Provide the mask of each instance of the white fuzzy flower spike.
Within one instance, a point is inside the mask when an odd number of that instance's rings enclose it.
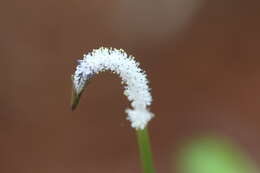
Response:
[[[80,60],[74,75],[72,79],[74,88],[74,98],[72,104],[72,109],[75,109],[79,101],[80,96],[84,90],[85,86],[89,79],[96,74],[104,71],[109,70],[117,74],[121,77],[123,85],[125,83],[125,89],[124,93],[127,97],[130,102],[133,109],[127,109],[126,112],[128,115],[127,119],[131,121],[131,126],[136,129],[144,129],[153,116],[153,114],[146,108],[151,105],[152,99],[148,85],[148,81],[146,78],[146,73],[139,68],[139,63],[134,60],[134,57],[128,55],[121,49],[111,49],[100,47],[102,48],[96,49],[89,53],[84,55],[82,60]]]

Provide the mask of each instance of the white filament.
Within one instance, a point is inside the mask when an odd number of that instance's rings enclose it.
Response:
[[[85,54],[82,60],[79,60],[79,65],[77,66],[73,80],[75,90],[78,94],[81,93],[84,88],[86,82],[94,75],[106,70],[109,70],[117,74],[121,77],[123,85],[125,83],[125,89],[124,93],[127,97],[130,102],[133,109],[127,109],[126,112],[128,115],[127,119],[131,122],[131,126],[136,129],[144,129],[153,116],[153,114],[146,108],[152,103],[152,99],[148,85],[148,81],[146,78],[146,73],[139,68],[139,63],[136,62],[132,56],[128,56],[122,49],[110,49],[101,47],[101,48],[93,50],[91,53]]]

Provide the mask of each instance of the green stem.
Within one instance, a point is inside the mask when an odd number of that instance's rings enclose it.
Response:
[[[150,144],[148,130],[146,127],[145,129],[141,130],[137,130],[137,135],[139,148],[140,156],[141,164],[142,162],[143,173],[155,173],[155,170],[153,166],[152,154]]]

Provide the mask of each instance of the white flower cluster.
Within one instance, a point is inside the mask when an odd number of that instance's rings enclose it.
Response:
[[[123,85],[125,83],[125,89],[124,93],[127,97],[130,102],[133,109],[127,109],[126,111],[128,115],[127,119],[131,121],[131,127],[138,129],[144,129],[153,116],[153,114],[146,108],[152,103],[152,98],[150,93],[150,89],[148,86],[148,81],[145,72],[138,67],[140,65],[134,59],[134,57],[129,56],[121,49],[110,49],[101,47],[101,48],[93,50],[91,53],[85,54],[82,60],[79,60],[79,64],[76,69],[73,79],[74,88],[76,93],[80,94],[84,89],[86,82],[94,75],[104,71],[109,70],[117,74],[121,77]]]

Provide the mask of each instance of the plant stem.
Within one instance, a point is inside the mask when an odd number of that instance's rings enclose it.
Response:
[[[140,158],[142,164],[143,172],[144,173],[155,173],[155,170],[153,166],[152,154],[150,144],[148,130],[146,127],[145,129],[141,130],[137,130],[138,146],[139,146]]]

